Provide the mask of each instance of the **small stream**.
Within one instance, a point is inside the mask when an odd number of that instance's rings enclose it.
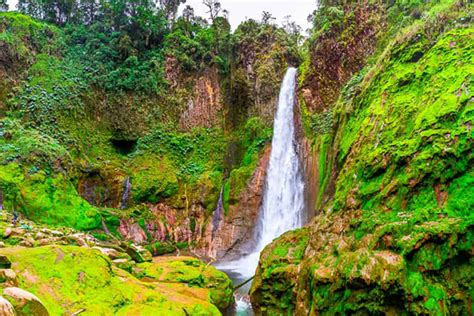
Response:
[[[251,286],[251,282],[250,282],[238,289],[234,292],[235,302],[235,306],[231,309],[223,313],[224,316],[253,316],[254,314],[250,301],[249,295],[248,294]],[[236,286],[245,282],[249,278],[245,278],[240,274],[233,271],[227,271],[224,269],[220,270],[224,272],[229,276]]]

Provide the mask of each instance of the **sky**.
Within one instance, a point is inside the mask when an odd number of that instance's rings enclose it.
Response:
[[[276,23],[281,24],[285,16],[291,15],[291,21],[294,21],[305,30],[311,26],[306,19],[316,8],[316,0],[220,0],[223,9],[229,10],[229,19],[233,29],[234,29],[243,21],[250,18],[260,20],[263,11],[269,11],[276,19]],[[190,5],[194,8],[196,15],[206,16],[207,9],[202,4],[202,0],[187,0],[185,5]]]
[[[231,0],[221,0],[222,8],[230,12],[229,19],[233,29],[234,29],[243,21],[250,18],[260,20],[262,15],[262,11],[269,11],[276,19],[276,23],[281,24],[285,16],[290,15],[292,21],[294,21],[305,30],[311,26],[307,21],[307,17],[313,12],[316,7],[316,0]],[[202,16],[206,16],[206,9],[202,4],[202,0],[187,0],[185,5],[181,5],[181,9],[186,5],[191,5],[194,9],[196,14]],[[15,9],[18,0],[7,0],[11,10]]]

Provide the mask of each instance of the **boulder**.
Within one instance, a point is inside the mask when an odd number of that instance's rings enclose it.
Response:
[[[133,265],[131,261],[127,259],[123,258],[119,259],[116,259],[112,261],[114,264],[114,265],[123,270],[130,272],[132,271]]]
[[[7,227],[4,232],[4,233],[3,237],[6,238],[14,236],[23,236],[24,234],[24,229],[23,229],[19,227]]]
[[[42,246],[49,245],[53,243],[53,240],[52,240],[48,238],[42,238],[44,239],[40,239],[38,242],[40,246]]]
[[[122,243],[121,246],[132,259],[133,260],[138,263],[149,262],[151,262],[153,258],[151,252],[146,249],[145,248],[133,245],[134,244],[130,245],[126,243]]]
[[[34,245],[34,241],[35,243],[34,239],[28,237],[26,238],[19,243],[19,246],[28,247],[33,247]]]
[[[110,248],[93,247],[93,249],[97,249],[98,250],[103,254],[107,256],[112,260],[125,257],[124,256],[124,254],[122,254],[118,251],[114,249]]]
[[[11,269],[0,269],[0,283],[7,283],[11,285],[15,285],[16,283],[16,273]]]
[[[61,231],[53,230],[49,232],[54,236],[59,237],[65,236],[64,235]]]
[[[5,316],[15,316],[16,314],[13,306],[9,301],[4,298],[0,296],[0,315]]]
[[[40,300],[36,296],[29,292],[19,288],[15,287],[9,287],[4,289],[3,293],[4,297],[10,301],[14,307],[17,315],[22,316],[22,315],[49,316],[49,314],[46,308]]]
[[[4,238],[8,238],[12,233],[12,229],[9,227],[7,227],[4,232],[3,237]]]

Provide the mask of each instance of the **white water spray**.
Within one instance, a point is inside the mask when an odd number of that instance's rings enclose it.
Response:
[[[289,68],[283,82],[281,88],[277,113],[274,122],[274,131],[270,159],[266,179],[266,186],[263,198],[263,202],[260,219],[260,228],[256,250],[260,252],[264,247],[277,237],[289,230],[301,227],[303,223],[304,197],[304,184],[300,170],[299,161],[295,148],[296,147],[293,109],[295,92],[296,78],[296,68]]]
[[[296,147],[293,108],[295,100],[296,68],[289,68],[282,83],[280,92],[277,112],[275,117],[272,144],[269,165],[267,170],[266,183],[256,234],[256,245],[253,252],[236,261],[218,264],[218,268],[240,274],[244,278],[248,278],[254,275],[258,263],[259,255],[263,248],[286,231],[301,227],[303,223],[304,199],[304,184],[295,147]]]

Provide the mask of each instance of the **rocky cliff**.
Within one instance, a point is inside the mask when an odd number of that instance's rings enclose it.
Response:
[[[300,100],[311,114],[307,124],[306,134],[313,141],[311,150],[317,153],[316,215],[305,229],[290,232],[276,240],[263,251],[251,293],[252,301],[260,314],[293,313],[298,315],[334,314],[398,314],[467,315],[472,313],[473,221],[472,212],[472,74],[473,28],[472,28],[472,6],[461,2],[445,3],[427,8],[418,8],[411,23],[393,24],[394,8],[380,8],[364,13],[365,17],[375,14],[376,20],[385,19],[389,22],[380,30],[389,34],[398,28],[391,39],[382,34],[376,36],[371,24],[360,24],[366,30],[356,31],[360,40],[352,45],[349,41],[341,62],[329,63],[335,56],[328,55],[328,63],[338,68],[334,70],[341,79],[336,86],[326,87],[325,73],[314,76],[318,69],[305,70],[310,79],[304,78]],[[324,59],[314,58],[319,55],[318,48],[325,47],[325,37],[335,32],[333,29],[321,37],[322,42],[315,45],[311,54],[311,64],[322,64]],[[340,14],[356,20],[358,9],[341,8]],[[331,112],[328,124],[325,126],[325,116],[318,113]],[[352,77],[344,87],[339,84]],[[356,63],[350,53],[357,53]],[[327,88],[331,90],[330,95],[323,92]],[[330,41],[340,41],[338,35]]]

